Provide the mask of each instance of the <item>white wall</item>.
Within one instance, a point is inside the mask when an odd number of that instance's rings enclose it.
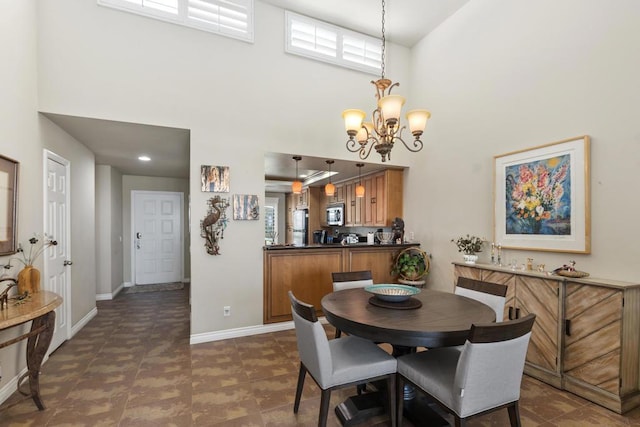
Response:
[[[285,54],[283,49],[284,15],[282,10],[256,1],[256,23],[255,44],[250,44],[101,7],[90,1],[63,0],[56,2],[39,2],[40,62],[39,97],[41,109],[56,113],[190,129],[191,141],[191,250],[192,334],[262,324],[263,291],[262,282],[262,247],[264,242],[262,221],[230,221],[218,256],[207,255],[200,237],[199,222],[206,214],[208,193],[201,193],[199,183],[200,164],[230,166],[231,188],[229,194],[258,194],[262,205],[264,194],[264,151],[271,151],[354,159],[344,148],[346,138],[340,113],[346,108],[356,106],[373,109],[373,76]],[[404,82],[408,79],[409,50],[390,45],[387,73],[390,78]],[[223,317],[223,305],[231,305],[233,316]],[[125,240],[125,281],[127,276],[127,245]],[[397,155],[396,164],[403,164],[403,155]],[[127,222],[125,217],[123,234],[127,236]],[[126,204],[127,190],[122,194]]]
[[[111,299],[123,284],[123,263],[122,194],[122,174],[116,169],[108,165],[96,165],[96,176],[95,180],[96,192],[96,240],[97,244],[96,257],[98,261],[96,267],[96,289],[97,299]]]
[[[493,198],[493,156],[585,134],[591,135],[591,192],[592,254],[586,255],[507,250],[506,258],[518,258],[522,264],[528,256],[552,269],[576,259],[578,269],[590,272],[592,276],[637,282],[636,249],[640,228],[637,215],[640,210],[640,199],[635,196],[640,164],[640,137],[636,118],[640,101],[640,56],[636,45],[640,35],[640,1],[626,0],[613,2],[570,0],[561,1],[486,0],[471,2],[412,50],[412,95],[430,107],[433,114],[426,136],[428,147],[408,174],[405,196],[407,223],[417,223],[416,236],[433,255],[432,272],[427,283],[434,288],[452,289],[452,260],[462,260],[450,238],[469,233],[492,238]],[[486,262],[489,257],[486,250],[480,259]]]
[[[0,153],[20,162],[18,210],[18,239],[27,240],[34,231],[42,231],[43,224],[42,205],[42,146],[38,139],[36,105],[36,41],[35,22],[36,10],[34,1],[11,2],[1,1],[0,6],[0,56],[4,64],[12,65],[0,67],[0,118]],[[6,386],[25,366],[24,357],[25,341],[0,350],[0,364],[2,371],[1,385],[4,392]],[[14,329],[0,332],[1,341],[18,335],[18,327]],[[8,257],[0,257],[0,264],[6,264]],[[31,161],[36,158],[39,162]]]
[[[74,194],[69,211],[73,225],[83,231],[82,236],[72,234],[71,251],[74,262],[71,275],[72,280],[70,297],[72,326],[84,318],[95,308],[94,183],[94,157],[88,150],[38,113],[37,90],[37,2],[33,0],[10,1],[2,0],[0,4],[0,56],[6,66],[0,68],[0,153],[20,162],[18,209],[18,240],[24,242],[35,233],[42,233],[44,225],[43,206],[43,149],[48,149],[71,161],[71,190]],[[16,390],[5,387],[25,367],[24,352],[25,342],[0,350],[0,365],[2,369],[0,401]],[[0,332],[0,340],[17,335],[18,329]],[[0,257],[0,263],[4,264],[9,257]],[[42,268],[42,258],[35,264]]]

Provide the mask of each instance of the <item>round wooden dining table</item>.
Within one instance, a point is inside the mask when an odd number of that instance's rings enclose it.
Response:
[[[389,343],[396,349],[422,347],[431,348],[460,345],[464,344],[472,324],[494,322],[496,318],[493,309],[475,300],[447,292],[424,289],[412,298],[420,302],[421,306],[417,308],[405,308],[399,304],[389,303],[389,308],[372,304],[369,300],[374,297],[362,288],[358,288],[334,292],[324,296],[321,303],[326,319],[335,327],[349,334],[379,342]]]
[[[362,288],[357,288],[333,292],[324,296],[320,302],[326,319],[335,327],[349,334],[378,342],[392,344],[394,357],[415,351],[416,347],[425,347],[430,348],[463,345],[473,324],[494,322],[496,318],[492,308],[475,300],[451,293],[425,289],[411,298],[411,303],[382,303],[378,300],[370,300],[373,296]],[[355,425],[372,416],[384,413],[381,397],[364,394],[350,397],[336,407],[336,413],[343,426]],[[416,398],[416,394],[412,387],[405,386],[404,398],[405,402],[404,416],[412,421],[414,425],[443,426],[449,424],[435,412],[429,408],[429,403],[422,398]]]

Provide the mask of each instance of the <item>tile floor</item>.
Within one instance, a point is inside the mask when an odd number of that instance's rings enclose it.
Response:
[[[31,400],[25,400],[0,413],[0,426],[279,426],[313,426],[317,424],[319,390],[311,379],[307,379],[299,413],[295,416],[292,411],[298,364],[294,330],[189,346],[188,285],[184,290],[122,294],[112,301],[98,301],[98,315],[74,337],[56,350],[42,368],[41,389],[47,410],[39,412]],[[640,426],[640,408],[621,416],[571,394],[560,391],[526,376],[522,383],[521,414],[523,426]],[[472,420],[470,426],[508,426],[506,410]],[[352,392],[352,388],[333,393],[332,408]],[[389,422],[383,416],[359,425],[366,426],[386,426]],[[332,409],[328,425],[340,426]],[[19,395],[15,393],[6,403],[16,401]],[[333,329],[328,325],[327,334],[333,337]]]

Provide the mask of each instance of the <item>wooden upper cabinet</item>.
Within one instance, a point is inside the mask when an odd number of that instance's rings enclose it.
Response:
[[[363,224],[367,226],[373,226],[388,227],[392,225],[393,220],[397,217],[403,218],[403,170],[385,170],[385,171],[364,177],[363,182],[365,189],[365,193],[363,211]]]

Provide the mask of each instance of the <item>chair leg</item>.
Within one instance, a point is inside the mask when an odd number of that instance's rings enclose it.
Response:
[[[461,419],[459,416],[455,415],[454,414],[455,422],[455,427],[464,427],[465,423],[466,424],[464,419]]]
[[[519,410],[518,401],[517,401],[512,404],[513,405],[508,406],[508,410],[510,422],[511,427],[520,427],[521,425],[519,413]]]
[[[341,330],[336,328],[335,335],[334,339],[335,338],[340,338],[341,336]]]
[[[397,421],[396,425],[399,427],[402,427],[403,423],[403,417],[404,395],[404,383],[403,378],[400,374],[396,374],[396,415]]]
[[[397,427],[397,417],[396,408],[397,401],[396,378],[396,374],[390,374],[388,380],[389,407],[391,426],[393,427]]]
[[[318,427],[325,427],[327,422],[328,416],[329,402],[330,404],[331,389],[325,389],[327,390],[322,390],[321,395],[321,400],[319,414]]]
[[[300,362],[300,366],[298,379],[295,398],[293,412],[296,413],[298,412],[300,402],[304,383],[306,374],[306,367]]]

